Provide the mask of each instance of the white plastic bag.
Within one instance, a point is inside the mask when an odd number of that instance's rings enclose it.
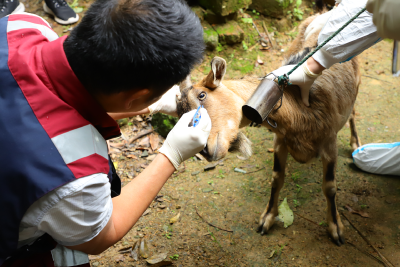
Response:
[[[400,175],[400,141],[395,143],[377,143],[367,144],[356,149],[352,154],[354,163],[361,169],[367,172],[378,174],[395,175]]]

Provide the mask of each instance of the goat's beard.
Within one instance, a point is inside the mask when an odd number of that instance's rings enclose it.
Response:
[[[252,143],[245,135],[245,134],[240,131],[239,130],[238,134],[235,139],[231,143],[231,145],[228,151],[231,152],[238,152],[242,154],[246,159],[250,157],[252,154]]]

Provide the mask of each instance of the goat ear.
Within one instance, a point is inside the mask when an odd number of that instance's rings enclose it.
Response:
[[[179,85],[180,89],[180,91],[184,91],[183,90],[192,86],[191,77],[190,73]]]
[[[218,87],[223,79],[224,76],[226,72],[226,61],[222,58],[218,57],[214,57],[211,63],[211,70],[205,80],[205,87],[209,88],[210,89],[214,89]]]

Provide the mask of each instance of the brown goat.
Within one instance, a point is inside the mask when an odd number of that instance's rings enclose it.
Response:
[[[328,230],[334,242],[338,245],[344,244],[343,232],[344,228],[336,207],[336,191],[337,134],[349,119],[351,130],[350,146],[355,149],[361,145],[356,132],[354,117],[355,113],[353,109],[360,83],[360,73],[357,58],[342,64],[337,64],[325,71],[314,83],[310,92],[310,107],[306,107],[301,100],[299,88],[295,86],[290,86],[285,89],[283,97],[283,106],[278,110],[274,109],[269,119],[277,123],[277,128],[272,128],[265,121],[262,125],[275,133],[274,144],[274,156],[273,179],[270,199],[267,206],[260,219],[258,230],[263,234],[269,230],[278,214],[278,205],[279,193],[284,183],[284,176],[288,151],[295,160],[301,163],[306,163],[317,157],[321,157],[323,165],[323,191],[327,201],[327,220],[329,224]],[[241,108],[254,92],[259,82],[258,79],[226,80],[222,83],[223,78],[226,71],[226,63],[224,59],[215,57],[211,64],[212,68],[208,76],[196,84],[192,86],[190,82],[190,77],[181,83],[181,95],[177,102],[179,115],[203,105],[207,110],[212,120],[212,129],[206,147],[201,153],[210,161],[219,160],[225,156],[228,151],[239,150],[247,156],[251,156],[251,143],[239,129],[251,123],[243,116]],[[299,62],[311,48],[316,46],[318,32],[304,41],[304,33],[306,28],[315,17],[309,18],[300,25],[299,34],[289,50],[284,64],[293,64]]]

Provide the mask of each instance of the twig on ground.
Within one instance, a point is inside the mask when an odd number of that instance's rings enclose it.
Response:
[[[259,169],[254,171],[249,172],[245,173],[248,174],[260,171],[261,170],[265,169],[265,166]]]
[[[273,49],[276,49],[276,46],[274,45],[270,35],[268,31],[266,26],[265,25],[264,20],[263,22],[263,26],[264,30],[266,33],[268,37],[269,41],[271,44]]]
[[[254,22],[253,20],[252,22],[253,26],[256,30],[260,38],[260,41],[265,42],[263,43],[268,44],[268,41],[264,39],[260,32],[259,31],[255,23]]]
[[[153,132],[153,129],[149,129],[151,130],[146,130],[139,133],[135,136],[130,139],[129,138],[128,144],[130,144],[134,141],[144,136]]]
[[[362,75],[362,76],[377,80],[390,84],[393,84],[390,82],[386,81],[382,79],[377,78],[372,76],[366,75]]]
[[[342,216],[348,221],[357,232],[364,240],[369,246],[373,248],[376,253],[380,256],[383,261],[385,265],[385,266],[394,267],[394,265],[379,252],[369,241],[357,228],[348,218],[342,211]]]
[[[223,231],[230,232],[234,232],[231,230],[229,230],[221,228],[205,220],[199,213],[196,206],[195,205],[195,209],[198,216],[206,223],[211,226],[221,230]]]
[[[367,251],[365,251],[359,248],[352,243],[348,241],[345,242],[348,244],[349,244],[361,252],[373,258],[381,263],[385,266],[386,266],[384,262],[380,259]]]
[[[321,225],[320,225],[317,223],[311,220],[306,218],[307,217],[304,217],[298,213],[296,211],[295,214],[304,219],[318,226],[323,226]]]

